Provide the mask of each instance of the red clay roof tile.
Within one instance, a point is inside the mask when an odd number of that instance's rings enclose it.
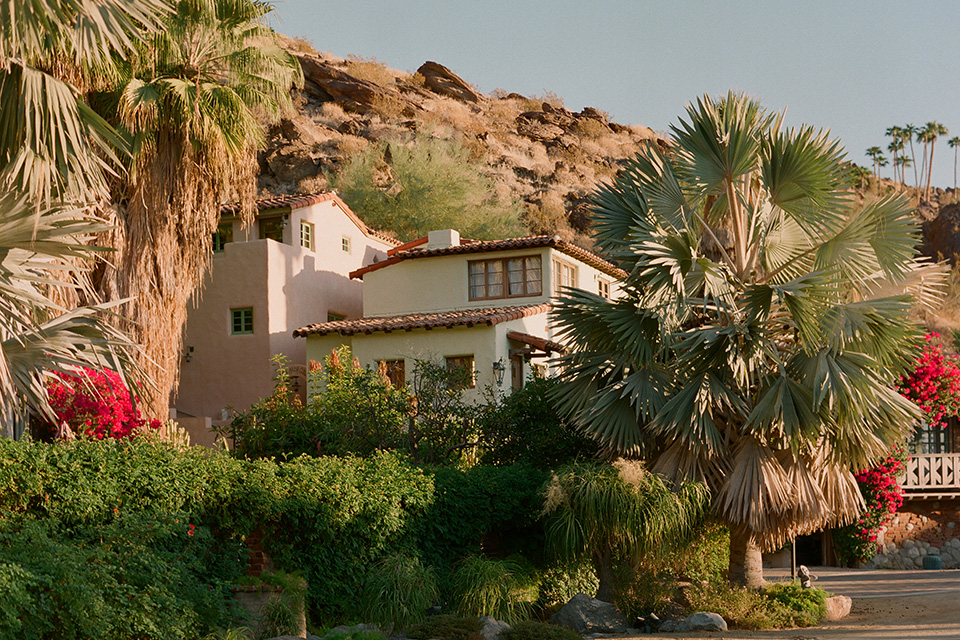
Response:
[[[394,331],[446,327],[484,325],[492,326],[508,321],[548,312],[552,306],[548,303],[535,305],[474,309],[466,309],[454,311],[404,315],[383,317],[370,317],[313,324],[295,330],[293,336],[300,337],[315,335],[339,334],[343,337],[361,333],[366,334],[381,331],[387,332]]]

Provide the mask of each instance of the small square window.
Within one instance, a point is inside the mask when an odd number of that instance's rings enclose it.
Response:
[[[331,322],[338,321],[346,319],[346,315],[339,314],[332,312],[328,311],[327,316],[327,322]]]
[[[219,225],[216,232],[212,236],[212,248],[215,253],[222,253],[225,249],[225,245],[233,241],[233,225],[228,223]]]
[[[599,278],[598,283],[599,295],[604,298],[609,299],[610,297],[610,282]]]
[[[389,381],[394,388],[401,388],[405,386],[405,362],[402,358],[397,360],[381,360],[379,363],[379,370]]]
[[[445,357],[447,370],[450,375],[452,386],[457,389],[465,389],[474,388],[476,384],[475,378],[474,359],[473,355],[463,356]]]
[[[231,309],[231,335],[237,335],[251,334],[254,332],[253,317],[253,308],[246,308]]]
[[[283,230],[286,225],[286,221],[279,216],[260,218],[258,221],[259,239],[268,239],[283,243]]]
[[[309,250],[314,250],[314,226],[312,223],[301,221],[300,226],[300,238],[301,246]]]
[[[341,242],[342,251],[346,253],[351,253],[351,238],[347,236],[343,236]]]
[[[554,295],[560,294],[563,288],[568,288],[576,286],[576,267],[560,260],[553,260]]]

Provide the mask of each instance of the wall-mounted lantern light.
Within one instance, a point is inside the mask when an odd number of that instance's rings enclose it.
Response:
[[[498,361],[494,362],[492,366],[497,386],[502,385],[506,368],[502,356]]]
[[[192,359],[192,357],[194,350],[194,346],[184,346],[182,352],[182,356],[185,362],[189,363]]]

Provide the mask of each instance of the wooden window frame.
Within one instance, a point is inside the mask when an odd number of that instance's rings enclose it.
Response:
[[[606,299],[610,300],[611,282],[607,280],[602,278],[598,278],[598,292],[600,296]]]
[[[230,335],[252,335],[254,332],[254,314],[253,307],[244,307],[242,308],[232,308],[230,311]]]
[[[552,258],[553,281],[554,295],[558,295],[563,287],[568,287],[572,288],[577,286],[577,277],[578,275],[577,266],[556,258]],[[569,275],[569,284],[560,281],[563,275]]]
[[[466,354],[455,356],[445,356],[445,364],[448,371],[452,371],[457,368],[468,370],[470,377],[470,383],[459,390],[472,389],[476,387],[476,373],[475,358],[473,354]]]
[[[226,244],[233,243],[233,225],[229,223],[218,225],[217,230],[212,235],[212,247],[214,253],[224,253]]]
[[[468,261],[468,299],[472,301],[529,297],[543,295],[543,263],[542,256],[534,254],[489,259]],[[474,295],[474,289],[473,278],[475,265],[484,265],[483,273],[484,277],[483,288],[484,293],[488,292],[491,286],[496,286],[490,282],[489,274],[494,273],[486,267],[490,264],[499,264],[501,279],[501,295]],[[510,261],[522,261],[521,279],[522,293],[510,294]],[[528,267],[528,260],[535,260],[539,262],[539,269]],[[540,274],[535,278],[530,277],[536,270]],[[533,290],[534,282],[538,286]]]
[[[341,241],[341,248],[343,252],[348,254],[352,254],[352,239],[348,236],[342,236]]]
[[[314,224],[306,221],[300,221],[300,243],[302,247],[313,252],[315,244],[315,229]]]

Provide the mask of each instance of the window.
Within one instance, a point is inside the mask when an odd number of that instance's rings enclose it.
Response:
[[[601,297],[608,299],[610,298],[610,282],[603,279],[598,279],[598,292]]]
[[[477,300],[538,295],[542,292],[541,260],[539,256],[527,256],[521,257],[491,260],[472,261],[468,263],[469,300]]]
[[[247,308],[231,309],[231,334],[236,335],[251,334],[254,332],[253,317],[253,309],[249,307]]]
[[[300,240],[301,246],[309,250],[314,250],[314,226],[312,223],[301,221],[300,226]]]
[[[283,243],[283,229],[286,225],[286,221],[277,215],[276,217],[261,218],[258,222],[259,230],[259,239],[268,239]]]
[[[398,360],[382,360],[379,364],[379,369],[386,377],[394,388],[401,388],[405,386],[405,362],[402,358]]]
[[[216,253],[222,253],[225,249],[225,245],[233,241],[233,225],[228,223],[219,225],[216,232],[212,236],[212,241],[213,251]]]
[[[559,294],[563,287],[572,287],[576,285],[576,267],[560,260],[552,260],[553,269],[554,295]]]
[[[945,453],[949,451],[949,440],[948,442],[949,429],[941,426],[930,426],[925,422],[915,430],[913,441],[908,443],[909,447],[911,453],[922,454],[934,454]]]
[[[474,359],[473,355],[462,356],[446,357],[446,367],[451,379],[451,384],[454,388],[461,389],[475,388],[475,380]]]
[[[341,247],[343,252],[347,253],[351,253],[351,240],[349,236],[343,236],[341,240]]]
[[[343,320],[347,317],[344,315],[328,311],[327,316],[327,322],[331,322]]]

